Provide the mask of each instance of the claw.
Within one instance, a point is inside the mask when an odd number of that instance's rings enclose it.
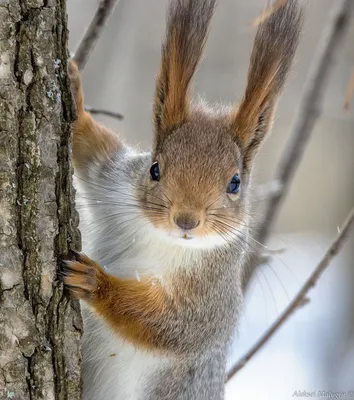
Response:
[[[76,297],[87,300],[92,298],[97,293],[98,287],[98,282],[100,275],[103,272],[98,264],[97,264],[84,254],[76,251],[72,251],[72,259],[62,261],[62,270],[57,273],[63,282],[65,287]]]
[[[75,250],[71,249],[70,252],[72,256],[72,258],[76,259],[74,260],[79,260],[81,257],[82,253]]]

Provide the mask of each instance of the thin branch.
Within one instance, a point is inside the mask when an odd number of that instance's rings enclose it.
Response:
[[[92,106],[85,105],[85,109],[86,111],[91,113],[92,114],[99,114],[104,115],[114,118],[121,120],[125,117],[122,114],[118,113],[103,109],[99,109],[91,107]]]
[[[275,333],[286,320],[299,308],[307,303],[308,301],[307,295],[311,288],[314,287],[320,277],[336,255],[340,252],[341,248],[348,236],[350,231],[354,224],[354,209],[353,207],[336,238],[331,245],[322,259],[306,282],[292,301],[281,315],[248,352],[233,366],[227,376],[226,381],[230,380],[237,372],[243,368],[246,364],[264,345]]]
[[[73,58],[77,64],[80,71],[83,70],[103,30],[108,18],[113,11],[115,7],[119,0],[101,0],[98,8],[93,18],[80,43],[77,49]]]
[[[257,240],[261,243],[265,243],[274,224],[282,203],[288,192],[294,175],[300,163],[303,154],[316,122],[321,113],[322,105],[324,94],[334,62],[338,54],[339,49],[349,25],[354,6],[354,0],[342,0],[335,3],[335,7],[328,22],[327,23],[315,56],[305,85],[305,89],[295,121],[290,133],[290,137],[276,172],[274,180],[280,184],[282,190],[271,199],[268,203],[264,214],[265,216],[259,228],[259,232]],[[245,277],[244,285],[246,286],[258,264],[257,255],[251,261]]]
[[[346,98],[344,108],[345,110],[349,110],[354,91],[354,69],[353,69],[351,74],[347,88]]]
[[[111,13],[112,13],[119,0],[101,0],[98,8],[73,57],[74,60],[77,64],[80,71],[83,70],[99,38]],[[101,114],[120,120],[124,119],[122,114],[113,112],[108,110],[92,108],[92,107],[86,105],[84,109],[92,114]]]
[[[271,200],[265,213],[265,218],[260,229],[259,240],[262,244],[265,242],[274,223],[282,202],[289,189],[294,174],[300,162],[306,146],[317,120],[320,116],[325,89],[329,79],[330,72],[350,22],[351,14],[354,9],[354,0],[341,0],[333,13],[330,20],[326,25],[326,32],[324,33],[307,80],[305,92],[301,101],[295,122],[292,129],[287,147],[280,162],[276,176],[275,181],[279,182],[282,188],[281,192]]]

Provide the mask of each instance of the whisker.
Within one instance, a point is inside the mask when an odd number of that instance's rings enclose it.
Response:
[[[225,232],[222,232],[218,226],[213,223],[212,224],[213,228],[220,237],[227,243],[230,242],[225,238],[224,233]]]
[[[225,220],[230,222],[234,222],[241,226],[247,227],[249,229],[247,230],[254,231],[256,234],[256,231],[251,228],[250,228],[248,224],[243,223],[237,219],[233,217],[227,217],[223,215],[219,214],[210,213],[206,215],[209,216],[216,216],[217,218],[221,218]]]
[[[247,235],[248,239],[249,238],[262,247],[263,247],[263,248],[268,250],[268,247],[265,245],[261,243],[254,238],[250,235]],[[234,227],[233,227],[230,225],[224,222],[222,222],[226,225],[231,229],[233,229],[242,234],[244,234],[244,233],[238,230]]]
[[[274,303],[275,309],[278,317],[279,314],[279,311],[277,306],[275,297],[273,291],[269,282],[265,274],[261,268],[259,270],[262,274],[265,280],[267,285],[272,298]]]
[[[259,284],[261,288],[262,293],[264,301],[264,307],[265,313],[266,323],[268,326],[268,322],[269,318],[268,315],[267,300],[267,296],[266,296],[264,288],[258,275],[259,272],[257,268],[256,273],[257,279]]]
[[[290,301],[290,298],[288,293],[283,283],[276,272],[275,271],[275,270],[270,263],[266,263],[262,265],[267,265],[281,286],[286,296],[288,301]],[[262,266],[261,267],[262,269]]]
[[[245,238],[253,239],[250,235],[246,235],[241,231],[226,223],[222,221],[218,220],[217,222],[226,228],[226,230],[228,230],[232,232],[235,236],[235,238],[242,240],[245,243],[253,250],[257,252],[258,250],[259,249],[255,247],[245,240]]]
[[[139,209],[144,208],[144,205],[133,203],[131,203],[124,201],[119,202],[117,201],[97,200],[97,199],[90,198],[80,195],[80,198],[83,199],[88,200],[96,202],[92,204],[89,205],[111,205],[124,206],[124,207],[128,206],[134,208],[132,207]],[[168,207],[163,204],[157,203],[150,201],[146,201],[143,203],[150,205],[167,209],[169,209],[169,207]]]

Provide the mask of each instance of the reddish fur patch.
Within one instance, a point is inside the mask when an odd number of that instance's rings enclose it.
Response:
[[[118,138],[111,132],[103,126],[94,121],[90,114],[86,112],[79,114],[79,119],[73,123],[73,157],[74,167],[78,168],[83,167],[88,163],[96,161],[103,161],[108,159],[121,148]]]
[[[188,118],[189,112],[189,106],[188,87],[191,77],[186,70],[185,66],[181,64],[181,55],[179,54],[178,39],[178,33],[174,31],[171,41],[169,54],[163,57],[160,72],[157,81],[157,90],[155,98],[155,121],[157,118],[160,122],[158,123],[161,133],[167,134],[168,131],[179,125]],[[163,99],[160,98],[162,93]]]
[[[236,135],[241,141],[244,144],[249,143],[250,139],[254,137],[254,133],[257,128],[258,119],[262,112],[265,105],[268,103],[269,109],[269,114],[272,114],[276,104],[276,100],[279,94],[277,90],[274,89],[277,72],[279,68],[279,62],[277,62],[266,71],[262,71],[263,75],[258,77],[259,81],[263,84],[255,84],[253,81],[248,83],[245,96],[240,105],[236,107],[231,115],[231,126],[234,130]],[[265,125],[265,133],[269,130],[270,124]],[[259,143],[257,145],[258,148]]]
[[[88,112],[84,111],[84,98],[79,70],[74,62],[70,59],[69,66],[69,72],[71,83],[71,88],[76,106],[77,114],[77,120],[72,124],[73,132],[73,162],[75,168],[81,168],[93,161],[103,161],[111,157],[114,153],[118,151],[121,147],[118,137],[109,130],[95,121]]]
[[[180,59],[181,56],[179,46],[180,39],[175,29],[171,39],[171,46],[168,60],[164,61],[163,69],[167,70],[169,88],[165,104],[163,123],[162,129],[166,131],[171,128],[177,126],[187,119],[189,112],[188,85],[191,77],[186,70],[186,66],[182,65]]]
[[[134,344],[147,349],[162,349],[158,341],[158,337],[145,321],[152,315],[156,318],[164,312],[165,303],[164,305],[165,294],[160,285],[156,284],[152,285],[152,280],[148,278],[143,279],[139,281],[131,279],[127,280],[123,280],[115,277],[104,272],[102,268],[97,264],[84,255],[77,255],[77,260],[73,261],[67,262],[63,280],[65,284],[73,295],[85,301],[95,310],[97,314],[102,316],[111,327],[125,339]]]

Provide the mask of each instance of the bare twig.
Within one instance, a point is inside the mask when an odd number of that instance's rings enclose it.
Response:
[[[95,46],[98,39],[101,34],[109,16],[118,2],[118,0],[101,0],[98,8],[93,18],[80,43],[76,51],[74,56],[74,60],[77,64],[80,71],[83,70]]]
[[[81,72],[83,70],[95,46],[111,13],[113,12],[114,8],[118,2],[118,0],[101,0],[98,8],[78,47],[73,58]],[[121,120],[124,118],[122,114],[113,112],[108,110],[92,108],[92,107],[86,105],[84,109],[92,114],[100,114]]]
[[[292,301],[281,315],[248,352],[233,366],[227,376],[227,381],[231,379],[236,373],[245,366],[245,365],[262,347],[274,334],[285,321],[300,307],[308,303],[307,295],[310,289],[314,287],[323,272],[337,254],[340,252],[341,248],[354,224],[354,208],[353,208],[339,232],[336,238],[331,245],[322,259],[306,282]]]
[[[354,91],[354,69],[353,69],[350,77],[347,89],[345,104],[344,106],[345,110],[349,110]]]
[[[261,243],[265,243],[274,224],[283,201],[288,192],[290,186],[295,172],[300,163],[303,154],[318,117],[320,116],[325,89],[331,70],[348,27],[354,7],[354,0],[342,0],[335,3],[335,8],[332,13],[330,19],[327,23],[305,85],[305,89],[290,136],[287,146],[284,152],[276,172],[275,181],[279,183],[282,189],[269,200],[264,214],[265,216],[258,230],[259,234],[257,240]],[[256,254],[251,261],[244,280],[244,287],[248,284],[258,263]]]
[[[285,3],[289,0],[276,0],[272,5],[268,7],[265,11],[254,20],[252,21],[251,25],[252,27],[256,27],[261,24],[267,19],[280,8],[285,5]]]
[[[326,26],[326,32],[324,33],[307,80],[305,87],[305,92],[301,101],[297,116],[290,135],[290,139],[277,170],[275,181],[280,182],[282,189],[269,203],[268,207],[265,213],[265,218],[260,229],[259,240],[262,243],[266,241],[280,207],[282,201],[287,193],[296,170],[301,160],[306,145],[321,111],[325,88],[327,84],[331,69],[349,24],[351,15],[354,9],[354,0],[341,0],[336,8]]]
[[[87,105],[85,105],[85,109],[86,111],[91,113],[92,114],[100,114],[108,116],[114,118],[119,119],[117,120],[121,120],[125,117],[122,114],[114,112],[108,110],[102,109],[93,108]]]

